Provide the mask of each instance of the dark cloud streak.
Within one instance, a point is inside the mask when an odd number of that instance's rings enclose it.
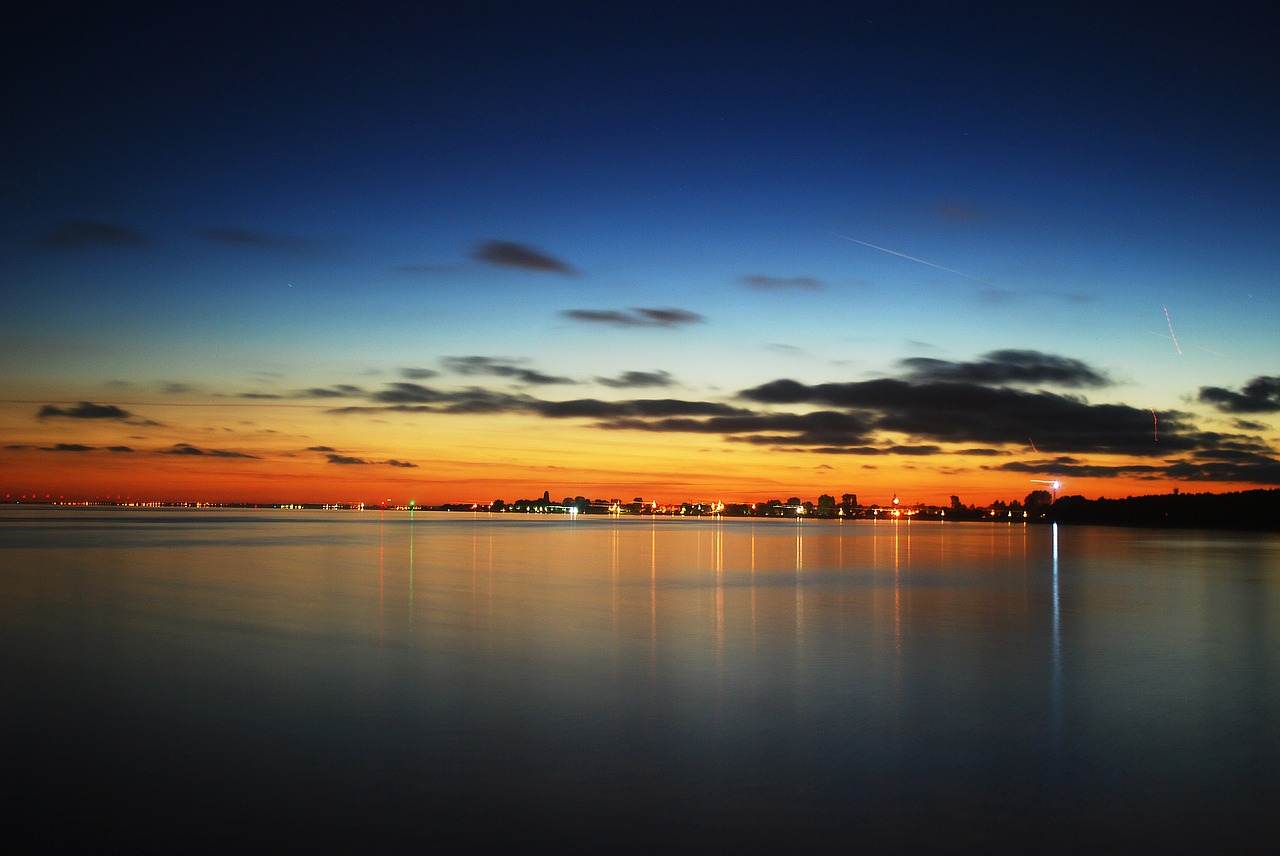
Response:
[[[187,443],[177,443],[167,449],[161,450],[159,454],[187,456],[200,456],[218,458],[229,458],[252,459],[257,460],[258,456],[233,451],[217,449],[202,449]]]
[[[1240,392],[1220,387],[1200,387],[1198,398],[1201,402],[1209,404],[1226,413],[1241,414],[1280,413],[1280,376],[1258,376],[1249,381]]]
[[[928,358],[911,358],[900,361],[913,380],[992,384],[1016,384],[1020,385],[1049,384],[1073,388],[1086,387],[1104,387],[1111,384],[1110,377],[1079,360],[1028,350],[1007,349],[989,352],[976,361],[966,362],[952,362]]]
[[[634,308],[628,311],[614,310],[594,310],[578,309],[564,310],[559,314],[571,320],[587,323],[602,324],[619,327],[654,327],[671,328],[685,324],[705,323],[706,317],[690,311],[674,308]]]
[[[573,378],[550,375],[518,365],[517,361],[483,356],[464,356],[462,357],[446,357],[443,361],[447,368],[456,373],[466,375],[487,375],[511,379],[528,385],[556,385],[577,383]]]
[[[787,277],[781,277],[757,274],[743,276],[741,280],[745,285],[753,289],[763,291],[777,291],[790,289],[813,290],[818,290],[822,288],[822,282],[816,278],[807,276]]]
[[[596,377],[595,381],[603,386],[620,389],[663,387],[674,385],[674,381],[670,373],[660,370],[650,372],[640,371],[627,371],[615,378]]]
[[[499,266],[541,272],[547,272],[571,275],[576,272],[574,268],[566,263],[529,246],[507,241],[489,240],[480,243],[473,252],[472,257],[476,260]]]
[[[125,421],[135,418],[133,414],[114,405],[100,405],[87,402],[80,402],[76,406],[68,408],[61,408],[54,405],[44,405],[36,415],[36,419],[61,418],[92,420],[103,419],[110,420]]]

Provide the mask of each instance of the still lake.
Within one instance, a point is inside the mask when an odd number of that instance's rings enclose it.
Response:
[[[359,850],[390,847],[616,849],[780,848],[989,850],[1011,846],[1072,852],[1270,848],[1280,820],[1280,535],[973,523],[613,518],[389,512],[156,509],[6,509],[0,510],[0,677],[4,677],[3,752],[10,831],[36,831],[45,845],[73,840],[185,849]]]

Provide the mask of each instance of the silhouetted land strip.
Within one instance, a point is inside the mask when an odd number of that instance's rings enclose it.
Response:
[[[820,520],[889,520],[899,518],[921,521],[980,521],[995,524],[1034,524],[1051,522],[1139,527],[1280,532],[1280,487],[1218,494],[1211,493],[1150,495],[1115,499],[1067,496],[1051,502],[1048,491],[1033,491],[1024,501],[996,502],[986,506],[963,506],[955,496],[948,507],[923,504],[907,505],[859,505],[850,493],[838,504],[831,496],[823,495],[816,504],[795,498],[751,503],[722,503],[688,502],[660,505],[643,501],[589,500],[580,496],[555,503],[545,496],[537,500],[519,500],[510,504],[497,500],[489,504],[465,502],[434,505],[392,505],[244,502],[200,503],[180,501],[133,502],[95,501],[64,502],[0,500],[0,505],[101,507],[114,506],[142,507],[269,508],[290,510],[411,511],[566,514],[570,513],[694,517],[787,517]]]
[[[1197,528],[1260,531],[1280,531],[1280,489],[1260,489],[1222,494],[1174,494],[1090,500],[1080,496],[1062,497],[1053,504],[1047,515],[1048,520],[1064,523],[1111,525],[1163,528]]]

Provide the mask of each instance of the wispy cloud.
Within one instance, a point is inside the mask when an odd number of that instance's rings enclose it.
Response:
[[[473,252],[472,257],[479,261],[495,265],[533,271],[573,275],[576,271],[572,266],[537,249],[518,243],[496,240],[490,240],[479,243]]]
[[[659,418],[628,416],[605,419],[600,426],[605,428],[665,432],[716,434],[755,445],[860,447],[873,443],[872,421],[861,415],[828,410],[800,414],[792,413],[766,413],[737,409],[734,413],[704,417],[668,416]]]
[[[47,249],[58,250],[66,250],[97,247],[118,247],[137,246],[149,243],[145,235],[131,228],[108,222],[92,220],[73,220],[61,222],[41,240],[41,246]]]
[[[240,452],[218,449],[202,449],[187,443],[177,443],[172,446],[159,452],[162,454],[186,456],[200,456],[216,458],[227,458],[258,459],[258,456]]]
[[[341,465],[370,465],[372,462],[355,457],[343,455],[335,453],[331,453],[326,456],[329,463]]]
[[[606,387],[623,389],[638,388],[666,387],[673,385],[675,381],[670,373],[660,370],[653,371],[627,371],[615,378],[597,377],[596,382]]]
[[[601,324],[619,327],[654,327],[671,328],[688,324],[705,323],[705,317],[691,311],[674,308],[636,308],[628,310],[597,310],[575,309],[562,311],[560,314],[568,319],[585,323]]]
[[[88,402],[81,402],[72,407],[60,407],[53,405],[43,405],[36,415],[37,419],[60,418],[95,420],[109,420],[126,421],[136,418],[134,414],[115,405],[100,405]]]
[[[579,421],[600,430],[717,436],[726,441],[793,452],[864,457],[889,456],[918,460],[934,456],[1007,459],[983,468],[1053,472],[1052,462],[1075,457],[1081,474],[1093,466],[1112,475],[1198,479],[1224,478],[1266,484],[1280,464],[1280,454],[1265,437],[1265,426],[1237,419],[1234,432],[1204,430],[1191,413],[1165,409],[1154,416],[1149,408],[1087,400],[1078,390],[1107,388],[1115,384],[1106,371],[1080,360],[1034,350],[1003,349],[969,360],[913,358],[900,361],[898,376],[814,384],[782,377],[715,400],[648,398],[547,400],[524,392],[392,382],[366,396],[367,403],[326,411],[333,414],[519,414],[546,419]],[[1277,378],[1255,378],[1239,394],[1206,387],[1201,399],[1246,413],[1276,411]],[[501,357],[456,357],[445,365],[465,375],[511,376],[527,369]],[[656,369],[593,379],[604,388],[619,389],[673,386],[671,374]],[[1059,477],[1078,470],[1057,469]],[[358,457],[352,462],[379,463]]]
[[[775,291],[792,289],[817,290],[823,287],[822,282],[814,277],[806,276],[784,277],[756,274],[742,276],[741,282],[751,288],[764,291]]]
[[[335,453],[330,453],[326,455],[328,463],[347,466],[375,466],[382,465],[400,468],[417,468],[416,464],[410,462],[393,459],[382,461],[376,461]]]
[[[447,398],[446,394],[419,384],[408,382],[394,382],[386,385],[388,388],[373,393],[371,399],[376,402],[391,404],[420,404],[438,402]]]
[[[945,381],[1001,385],[1006,384],[1049,384],[1068,387],[1103,387],[1112,384],[1108,376],[1079,360],[1030,350],[1005,349],[989,352],[976,361],[954,362],[930,358],[911,358],[900,361],[908,369],[910,379],[924,381]]]
[[[1029,391],[971,383],[902,380],[886,378],[867,381],[808,385],[784,378],[741,392],[742,398],[762,404],[827,406],[864,414],[877,431],[950,443],[977,443],[997,447],[1033,443],[1058,452],[1085,452],[1156,456],[1219,445],[1224,436],[1196,430],[1185,413],[1168,411],[1161,414],[1161,435],[1153,436],[1151,411],[1122,404],[1091,404],[1081,398],[1044,391]]]
[[[455,373],[466,375],[486,375],[507,378],[529,385],[546,385],[573,384],[578,382],[569,377],[549,375],[522,365],[517,360],[482,356],[460,356],[458,357],[445,357],[442,361],[446,368]]]
[[[1221,387],[1201,387],[1198,396],[1200,401],[1211,405],[1223,412],[1237,414],[1255,414],[1280,412],[1280,377],[1272,376],[1258,376],[1249,381],[1239,392]]]
[[[314,387],[298,392],[299,397],[322,398],[344,398],[362,396],[366,392],[360,387],[349,384],[335,384],[328,387]]]
[[[399,374],[406,379],[413,380],[429,379],[438,375],[437,371],[428,368],[408,367],[403,367],[399,369]]]

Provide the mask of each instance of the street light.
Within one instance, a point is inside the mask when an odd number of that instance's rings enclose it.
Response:
[[[1031,481],[1035,483],[1047,485],[1051,487],[1053,494],[1053,500],[1056,502],[1057,493],[1061,486],[1061,482],[1058,479],[1050,480],[1032,479]]]

